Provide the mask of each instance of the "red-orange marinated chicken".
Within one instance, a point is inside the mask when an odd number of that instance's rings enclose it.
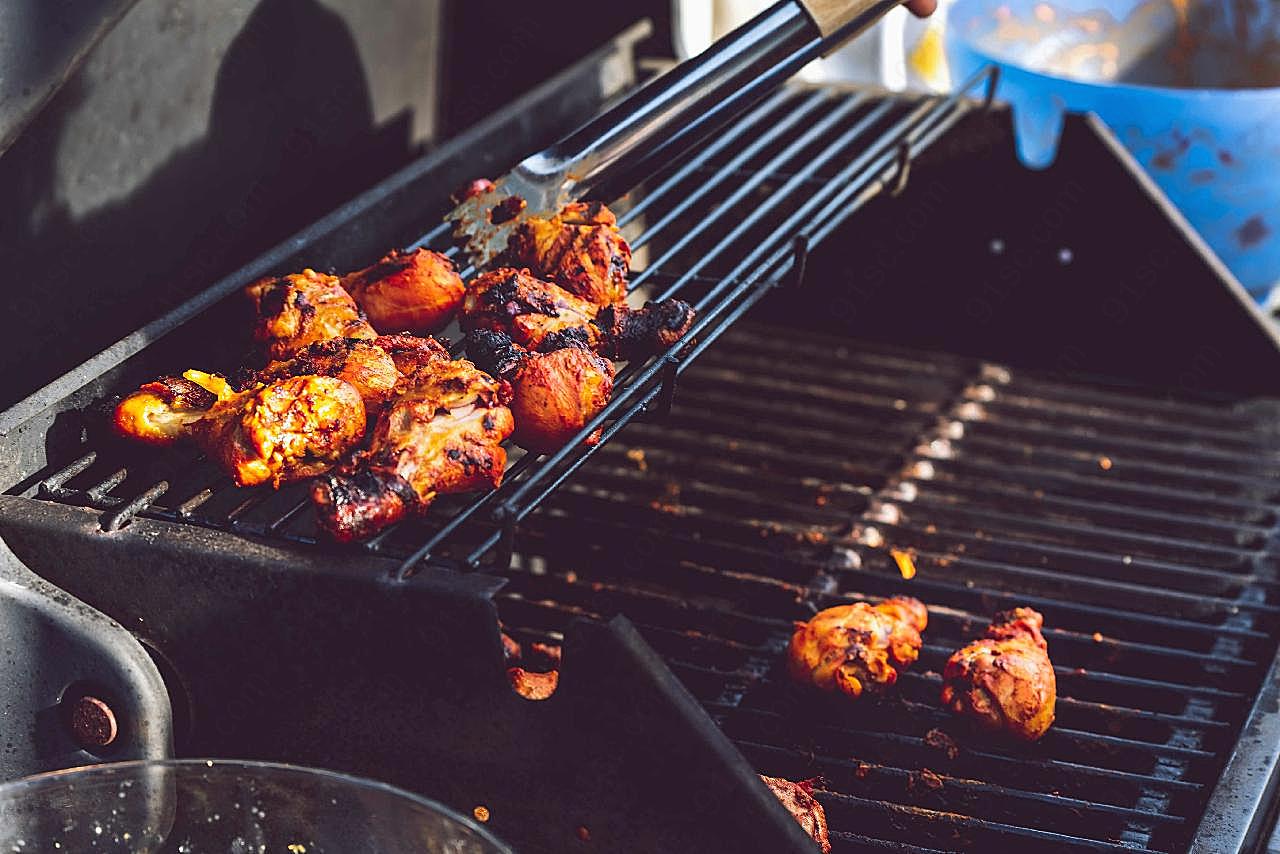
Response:
[[[503,632],[501,636],[508,680],[515,692],[528,700],[543,700],[549,698],[555,691],[558,684],[558,670],[561,660],[561,650],[559,646],[535,642],[530,644],[528,658],[520,643]]]
[[[784,779],[760,775],[762,780],[801,826],[818,845],[823,854],[829,854],[831,849],[825,812],[821,804],[813,797],[811,784],[804,782],[794,782]]]
[[[336,338],[374,339],[378,335],[364,317],[337,277],[306,269],[301,273],[260,280],[247,288],[246,293],[254,304],[257,314],[253,337],[263,344],[267,359],[277,361],[288,359],[310,344]]]
[[[513,432],[512,414],[505,404],[510,394],[508,385],[481,372],[465,360],[434,359],[403,379],[396,397],[380,415],[368,450],[356,453],[337,470],[316,481],[312,495],[321,529],[340,542],[366,539],[411,513],[424,513],[438,495],[461,492],[500,485],[507,457],[501,443]]]
[[[514,441],[528,450],[546,454],[559,449],[601,411],[611,398],[614,378],[614,364],[584,346],[569,346],[546,353],[528,351],[513,342],[503,333],[476,329],[467,336],[467,354],[477,365],[491,374],[508,380],[512,387],[511,409],[515,420]],[[600,438],[598,429],[586,442],[593,445]]]
[[[527,267],[544,279],[556,283],[574,295],[595,305],[602,307],[625,299],[632,252],[616,225],[616,217],[604,204],[596,202],[576,202],[568,205],[552,218],[532,217],[517,226],[509,239],[505,255],[507,263],[515,267]]]
[[[922,642],[920,633],[927,626],[927,610],[920,601],[909,597],[894,597],[874,606],[863,601],[827,608],[806,622],[797,624],[788,649],[788,670],[793,680],[826,691],[858,699],[865,691],[878,692],[896,683],[899,669],[904,669],[917,659]]]
[[[634,310],[621,302],[601,308],[576,297],[557,285],[538,279],[526,269],[498,268],[473,279],[468,286],[460,323],[465,332],[480,329],[506,333],[517,344],[530,350],[549,352],[567,346],[585,346],[611,359],[643,359],[668,348],[688,331],[695,318],[694,310],[681,300],[669,299]]]
[[[593,349],[598,345],[599,332],[592,322],[598,310],[596,306],[551,283],[538,279],[527,270],[503,267],[485,273],[472,280],[467,286],[460,323],[464,331],[483,329],[506,333],[516,343],[530,350],[541,349],[548,337],[579,329]]]
[[[362,309],[375,329],[384,333],[408,332],[423,335],[435,332],[447,325],[461,306],[465,287],[450,260],[442,254],[421,248],[407,252],[394,250],[371,266],[343,277],[342,284]]]
[[[214,404],[234,396],[234,389],[220,376],[190,369],[180,377],[164,377],[148,383],[123,399],[114,409],[113,428],[119,435],[152,445],[165,446],[191,438],[191,425],[207,415]]]
[[[234,394],[221,378],[190,371],[182,378],[167,378],[147,384],[116,407],[114,425],[121,434],[153,444],[170,444],[179,440],[193,440],[242,487],[268,482],[274,485],[314,475],[328,469],[357,444],[366,430],[366,413],[357,388],[339,378],[323,376],[286,377]]]
[[[552,696],[558,686],[558,671],[552,670],[543,672],[527,670],[517,666],[508,668],[507,675],[513,690],[518,694],[528,700],[545,700]]]
[[[1041,630],[1043,615],[1032,609],[1023,607],[998,614],[988,629],[985,638],[974,641],[952,655],[944,668],[941,703],[955,713],[969,718],[985,729],[1006,734],[1022,741],[1035,741],[1045,734],[1054,721],[1056,701],[1056,677]]]
[[[372,342],[390,356],[399,374],[406,376],[412,375],[418,368],[438,359],[450,360],[448,348],[438,340],[430,336],[420,337],[408,334],[381,335]]]
[[[245,370],[236,376],[236,387],[241,390],[282,378],[307,375],[330,376],[345,380],[357,389],[369,413],[376,413],[390,397],[401,375],[392,356],[375,341],[339,338],[314,343],[302,349],[291,359],[272,362],[260,370]]]

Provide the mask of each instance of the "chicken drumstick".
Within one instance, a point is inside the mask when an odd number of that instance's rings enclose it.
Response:
[[[120,402],[115,411],[114,426],[119,434],[153,444],[166,445],[182,440],[193,440],[242,487],[270,481],[274,485],[311,476],[326,470],[356,445],[365,432],[366,414],[359,392],[349,382],[329,376],[291,376],[235,393],[222,378],[189,370],[183,378],[169,377],[148,384]]]
[[[952,655],[944,668],[941,702],[955,713],[969,717],[985,729],[1004,733],[1024,741],[1035,741],[1045,734],[1054,721],[1056,700],[1056,676],[1047,652],[1047,644],[1041,633],[1044,617],[1033,609],[1022,607],[997,614],[985,637],[969,644]]]

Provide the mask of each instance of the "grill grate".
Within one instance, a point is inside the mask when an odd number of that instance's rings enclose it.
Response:
[[[603,425],[602,444],[590,447],[574,440],[552,455],[512,454],[503,487],[490,493],[439,499],[427,520],[411,520],[389,529],[361,547],[370,552],[400,559],[397,575],[403,579],[427,563],[475,568],[484,563],[499,568],[508,564],[516,526],[629,421],[666,412],[677,380],[691,362],[773,287],[799,279],[808,249],[891,184],[905,180],[911,157],[934,142],[973,107],[961,97],[912,101],[879,98],[830,88],[791,86],[767,99],[711,141],[670,164],[642,186],[613,203],[639,260],[630,285],[653,299],[678,295],[694,303],[700,315],[686,338],[648,363],[628,365],[619,372],[612,402],[577,437],[582,440]],[[103,509],[103,528],[114,531],[138,515],[311,544],[317,540],[305,484],[283,489],[237,489],[211,465],[197,457],[132,452],[107,443],[41,475],[36,497]],[[456,257],[443,224],[413,245],[437,247]],[[989,95],[995,72],[977,75],[965,91],[987,81]],[[193,363],[206,361],[209,354],[192,353]]]
[[[1264,477],[1274,459],[1274,402],[1208,405],[1054,382],[966,359],[857,347],[844,340],[746,324],[731,329],[684,378],[667,425],[639,424],[595,459],[537,515],[499,606],[504,624],[517,639],[555,641],[570,619],[626,613],[761,773],[800,779],[817,777],[837,850],[1011,850],[1019,844],[1052,851],[1185,850],[1276,647],[1275,498]],[[1042,610],[1059,684],[1058,723],[1037,745],[1014,747],[971,734],[937,705],[941,668],[950,652],[981,632],[993,612],[1019,603]],[[790,685],[781,664],[792,621],[846,597],[880,597],[906,592],[924,599],[931,613],[921,658],[884,703],[851,706],[812,697]],[[905,581],[890,552],[911,551],[919,575]]]

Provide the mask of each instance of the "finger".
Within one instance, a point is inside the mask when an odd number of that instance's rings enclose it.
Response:
[[[915,15],[922,18],[927,17],[933,14],[937,7],[937,0],[910,0],[905,4],[907,8]]]

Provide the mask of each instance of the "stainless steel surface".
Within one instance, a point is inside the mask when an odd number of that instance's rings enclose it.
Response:
[[[171,711],[168,693],[158,670],[140,643],[118,623],[34,574],[0,540],[0,645],[7,650],[4,669],[0,672],[0,727],[7,744],[0,756],[0,781],[41,772],[121,759],[159,759],[169,756],[171,748]]]
[[[74,3],[34,2],[7,2],[0,5],[0,153],[4,152],[33,117],[76,70],[94,46],[138,0],[86,0]]]
[[[528,157],[496,182],[497,190],[465,201],[449,216],[457,225],[456,235],[466,239],[469,256],[478,266],[489,262],[504,250],[511,227],[528,216],[555,213],[568,201],[585,197],[623,169],[640,171],[681,139],[695,138],[717,127],[780,84],[820,52],[821,39],[804,9],[792,0],[781,0],[704,52],[668,71],[610,110],[546,150]],[[526,205],[518,215],[495,225],[488,214],[503,198],[521,197]]]

